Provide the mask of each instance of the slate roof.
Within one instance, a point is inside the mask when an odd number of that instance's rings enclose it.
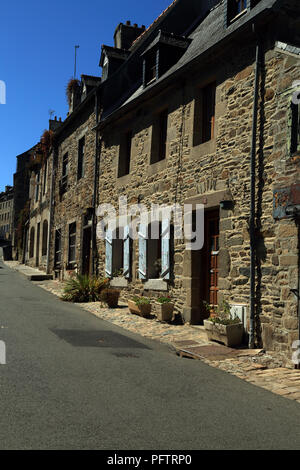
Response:
[[[190,45],[179,61],[154,83],[144,89],[141,82],[142,76],[140,69],[140,80],[132,85],[132,89],[118,98],[112,106],[104,107],[102,122],[113,116],[118,109],[124,108],[138,98],[149,93],[153,88],[158,86],[173,75],[183,69],[189,64],[211,50],[223,41],[230,38],[236,31],[242,28],[249,23],[256,17],[271,12],[275,5],[285,0],[262,0],[253,8],[236,21],[229,26],[225,28],[225,0],[215,1],[217,0],[197,0],[203,5],[202,12],[202,17],[197,18],[195,24],[190,25],[190,31],[187,31],[186,37],[192,40]],[[175,15],[175,6],[180,4],[181,0],[175,0],[165,12],[135,41],[132,53],[127,62],[132,61],[132,56],[141,55],[149,46],[157,34],[160,27],[163,19],[167,25],[168,15],[173,9]],[[119,81],[122,73],[121,67],[118,71],[119,77]],[[286,0],[292,3],[295,0]],[[184,36],[183,32],[179,33]],[[112,77],[111,84],[114,78]]]

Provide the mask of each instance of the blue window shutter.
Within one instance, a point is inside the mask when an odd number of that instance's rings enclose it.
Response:
[[[106,253],[105,268],[106,274],[108,277],[112,277],[112,252],[113,244],[112,235],[112,231],[107,229],[106,234],[105,240],[106,244]]]
[[[170,280],[170,220],[165,218],[162,222],[161,246],[161,257],[162,255],[161,264],[161,278],[165,280]]]
[[[147,277],[147,226],[143,224],[140,224],[139,229],[139,278],[142,279],[146,279]]]
[[[129,233],[129,226],[125,226],[127,227],[124,227],[124,233],[123,254],[124,261],[123,270],[123,275],[126,279],[130,278],[131,267],[130,264],[130,253],[131,241]]]

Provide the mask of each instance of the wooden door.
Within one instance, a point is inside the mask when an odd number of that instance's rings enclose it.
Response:
[[[219,257],[219,211],[215,211],[211,212],[208,212],[205,217],[205,246],[204,244],[206,262],[205,263],[205,299],[212,307],[216,307],[218,304],[218,295]]]
[[[39,265],[40,249],[40,223],[38,223],[37,228],[37,232],[36,249],[36,267],[40,266]]]
[[[90,275],[91,271],[91,248],[92,232],[90,227],[86,228],[84,228],[83,232],[83,236],[82,257],[82,274],[85,275]]]

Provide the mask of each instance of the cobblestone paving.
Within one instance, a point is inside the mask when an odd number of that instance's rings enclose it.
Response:
[[[209,365],[220,369],[234,375],[255,385],[287,398],[300,402],[300,370],[293,369],[293,364],[282,353],[260,350],[239,350],[238,356],[215,360],[204,355],[200,359]],[[195,327],[191,325],[176,325],[158,322],[155,318],[147,319],[131,314],[125,304],[116,309],[107,309],[101,302],[78,304],[83,308],[98,317],[125,329],[151,339],[160,341],[173,347],[179,353],[182,348],[187,349],[188,347],[216,345],[216,343],[209,342],[203,327]],[[63,291],[63,284],[58,281],[44,281],[37,284],[42,288],[60,297]]]

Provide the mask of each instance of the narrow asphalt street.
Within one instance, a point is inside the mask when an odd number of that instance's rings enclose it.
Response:
[[[1,406],[0,449],[108,449],[126,450],[157,449],[173,450],[212,449],[300,449],[300,407],[298,403],[275,395],[198,361],[179,358],[165,346],[130,333],[95,317],[76,306],[64,303],[31,283],[21,275],[9,269],[0,260],[0,339],[7,344],[7,365],[0,365]]]

